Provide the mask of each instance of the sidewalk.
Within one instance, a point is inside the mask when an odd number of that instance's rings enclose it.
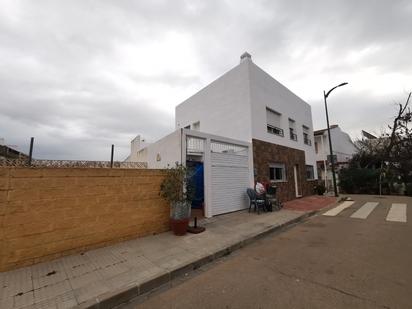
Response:
[[[182,237],[178,237],[169,232],[128,241],[102,248],[11,271],[0,273],[0,309],[17,308],[70,308],[78,306],[85,308],[90,307],[109,308],[144,293],[200,266],[225,255],[280,227],[297,222],[314,213],[313,211],[300,211],[285,209],[278,212],[257,214],[243,211],[202,220],[200,224],[206,227],[206,232],[199,234],[189,234]]]

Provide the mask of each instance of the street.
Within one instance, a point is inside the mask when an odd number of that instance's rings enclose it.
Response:
[[[412,308],[412,220],[411,215],[412,197],[401,197],[352,196],[354,203],[348,203],[323,215],[327,210],[287,230],[267,236],[212,264],[206,266],[173,283],[171,287],[166,287],[128,304],[123,308]],[[404,204],[407,204],[409,218],[406,220]]]

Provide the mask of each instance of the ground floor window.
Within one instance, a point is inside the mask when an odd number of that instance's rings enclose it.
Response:
[[[270,164],[269,170],[270,180],[273,181],[286,181],[286,173],[285,164],[281,163]]]
[[[314,167],[311,165],[306,165],[306,178],[309,180],[313,180],[314,178]]]

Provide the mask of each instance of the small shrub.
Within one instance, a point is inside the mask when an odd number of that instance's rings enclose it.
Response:
[[[378,182],[379,178],[379,170],[374,169],[362,168],[350,167],[352,168],[342,169],[339,174],[339,183],[341,190],[346,193],[353,194],[377,194],[379,190]]]

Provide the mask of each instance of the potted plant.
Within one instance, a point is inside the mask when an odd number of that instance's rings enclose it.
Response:
[[[170,226],[175,235],[181,236],[186,234],[186,233],[190,218],[191,205],[194,197],[194,187],[190,177],[188,169],[185,166],[176,164],[176,167],[168,169],[166,176],[161,185],[160,190],[160,195],[170,203]]]

